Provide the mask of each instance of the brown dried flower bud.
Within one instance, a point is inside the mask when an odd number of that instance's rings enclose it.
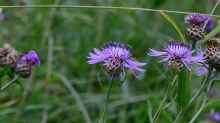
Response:
[[[17,61],[18,57],[17,51],[8,44],[6,44],[5,43],[4,48],[0,48],[0,66],[7,65],[9,65],[13,67],[15,66]]]

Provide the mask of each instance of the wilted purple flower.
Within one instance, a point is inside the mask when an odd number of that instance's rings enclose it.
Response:
[[[125,68],[129,69],[131,72],[136,73],[141,73],[145,71],[143,68],[143,66],[147,63],[142,63],[135,60],[132,56],[131,52],[128,47],[124,44],[116,42],[110,42],[112,43],[108,43],[103,49],[96,49],[96,48],[91,52],[90,53],[88,57],[89,60],[88,61],[89,64],[96,64],[101,63],[107,71],[114,74],[119,72],[120,73],[124,73]]]
[[[204,59],[203,54],[199,54],[195,56],[193,56],[193,53],[190,47],[182,43],[176,42],[170,42],[166,49],[161,50],[163,51],[159,51],[152,49],[149,50],[151,51],[147,54],[150,56],[158,57],[162,59],[161,62],[167,62],[167,66],[170,68],[174,68],[175,69],[180,70],[184,67],[188,68],[190,70],[192,65],[197,63],[204,62]]]
[[[32,65],[33,66],[39,66],[40,64],[40,60],[36,52],[32,50],[33,51],[30,51],[22,56],[21,57],[19,61],[19,63],[27,63]]]
[[[218,112],[213,113],[210,117],[210,121],[211,120],[215,122],[220,122],[220,113]]]
[[[196,26],[204,28],[202,27],[205,26],[206,26],[205,29],[206,32],[209,32],[213,29],[214,25],[214,21],[212,17],[210,16],[200,14],[196,13],[194,13],[187,15],[185,18],[185,23],[189,26]]]

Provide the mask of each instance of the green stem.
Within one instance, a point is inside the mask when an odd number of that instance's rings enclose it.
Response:
[[[203,83],[202,81],[202,84],[198,91],[196,93],[191,99],[188,105],[188,106],[192,104],[201,94],[203,90],[204,90],[208,83],[210,76],[209,74]]]
[[[133,7],[117,6],[89,6],[73,5],[13,5],[15,6],[11,5],[13,6],[0,6],[0,8],[85,8],[102,9],[109,9],[126,10],[142,11],[157,12],[163,12],[170,13],[183,14],[187,15],[188,14],[194,13],[195,12],[185,11],[176,11],[172,10],[156,9],[145,8]],[[211,16],[215,17],[220,18],[220,16],[218,15],[211,15],[207,13],[199,13],[199,14]]]
[[[15,83],[18,78],[18,75],[15,75],[13,79],[5,84],[5,85],[0,88],[0,91],[4,91],[6,89],[14,83]]]
[[[109,83],[108,90],[106,95],[106,99],[105,103],[101,117],[99,121],[99,123],[106,123],[107,117],[106,118],[106,113],[108,108],[108,104],[110,96],[113,83],[113,76],[111,76]]]
[[[159,107],[156,112],[153,118],[153,122],[156,123],[161,111],[163,108],[163,106],[166,101],[168,97],[169,92],[171,89],[175,84],[176,80],[178,76],[176,75],[175,75],[172,81],[168,86],[164,97],[162,101],[159,106]]]
[[[195,121],[203,110],[206,104],[207,104],[208,99],[209,98],[205,97],[200,108],[199,109],[190,121],[189,123],[194,123]]]

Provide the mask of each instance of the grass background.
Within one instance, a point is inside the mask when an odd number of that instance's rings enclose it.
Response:
[[[165,90],[168,84],[172,79],[171,74],[156,60],[149,58],[146,54],[150,47],[160,48],[170,40],[180,40],[179,36],[175,30],[159,13],[121,10],[74,8],[5,8],[2,13],[6,16],[5,20],[0,22],[0,42],[1,46],[7,42],[21,52],[33,49],[39,53],[41,59],[42,65],[34,71],[33,76],[29,79],[21,79],[22,89],[19,85],[14,85],[4,92],[0,92],[0,123],[45,123],[46,120],[49,123],[84,123],[85,119],[81,112],[80,104],[78,105],[80,101],[73,96],[63,82],[62,79],[67,80],[81,99],[93,122],[97,122],[104,103],[105,96],[108,86],[108,82],[107,78],[100,67],[88,65],[87,60],[88,53],[95,47],[102,47],[107,41],[120,41],[128,44],[133,48],[134,54],[138,60],[148,62],[145,75],[138,80],[129,74],[124,82],[116,81],[114,83],[109,106],[109,122],[122,123],[148,123],[150,114],[155,112],[164,95]],[[196,12],[209,13],[214,5],[211,0],[1,0],[0,5],[40,5],[44,4],[81,5],[95,5],[137,7],[183,11],[191,11]],[[171,112],[176,109],[172,109],[164,112],[163,110],[158,122],[163,123],[171,123],[174,116]],[[185,31],[183,14],[167,14],[172,17],[184,32]],[[193,76],[192,90],[199,87],[199,82],[200,78]],[[207,122],[206,117],[207,113],[203,113],[197,122]],[[215,12],[217,15],[220,11],[220,6]]]

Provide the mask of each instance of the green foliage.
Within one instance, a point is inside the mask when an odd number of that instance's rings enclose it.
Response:
[[[59,75],[63,75],[68,83],[68,87],[73,87],[79,96],[82,102],[81,106],[84,106],[93,122],[97,123],[104,104],[106,91],[108,87],[108,83],[107,76],[103,72],[102,68],[88,65],[87,60],[88,53],[95,47],[101,47],[107,42],[111,40],[121,41],[130,45],[134,50],[133,54],[138,60],[148,62],[144,76],[137,79],[129,73],[124,83],[115,80],[111,93],[111,99],[108,103],[108,123],[152,123],[150,118],[153,117],[164,98],[166,90],[174,76],[162,65],[158,63],[159,61],[149,58],[146,54],[149,48],[154,47],[160,48],[170,40],[177,39],[185,40],[184,34],[185,30],[184,19],[184,15],[180,14],[160,13],[154,12],[125,10],[81,8],[6,8],[2,10],[6,16],[6,20],[0,22],[0,46],[7,42],[20,51],[26,51],[33,49],[37,51],[41,58],[42,66],[34,70],[32,77],[19,83],[24,86],[24,91],[16,85],[12,85],[5,91],[0,93],[0,123],[38,123],[43,122],[44,118],[50,123],[83,123],[86,121],[78,101],[71,94],[71,88],[67,88],[61,79]],[[106,1],[102,0],[19,0],[1,0],[0,5],[18,5],[22,2],[29,4],[52,4],[56,3],[66,5],[103,5],[152,8],[181,11],[197,10],[200,12],[208,13],[207,9],[214,6],[206,0],[179,1],[169,0],[110,0]],[[157,123],[172,123],[176,118],[179,111],[185,109],[192,96],[201,85],[201,78],[197,77],[183,70],[178,77],[176,85],[171,88],[161,108]],[[198,122],[208,122],[205,116],[210,114],[214,110],[219,111],[219,99],[214,99],[209,101],[202,113],[198,118]],[[191,112],[195,112],[199,109],[196,103],[200,104],[201,100],[200,97],[189,110],[189,116],[184,117],[187,122],[191,117]],[[0,78],[11,70],[7,71],[0,71]],[[1,84],[6,82],[11,79],[7,77],[1,80]],[[219,87],[215,87],[218,93]],[[215,13],[219,13],[218,9]],[[126,82],[127,86],[123,86]]]

